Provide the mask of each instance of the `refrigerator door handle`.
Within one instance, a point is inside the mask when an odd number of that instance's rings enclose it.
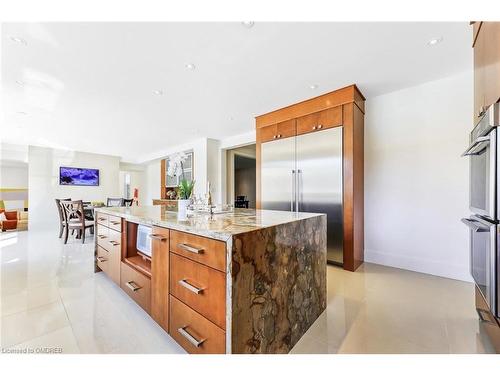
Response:
[[[300,192],[301,194],[300,186],[302,170],[301,169],[297,169],[296,178],[296,212],[300,212]]]
[[[293,212],[294,210],[295,191],[296,181],[296,177],[295,170],[293,170],[291,171],[292,175],[292,183],[291,196],[290,207],[290,211]]]

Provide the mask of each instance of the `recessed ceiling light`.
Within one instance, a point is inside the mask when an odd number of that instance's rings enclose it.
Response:
[[[318,88],[318,85],[316,84],[312,84],[308,87],[313,90]]]
[[[254,26],[255,22],[253,21],[245,21],[241,22],[244,27],[248,28],[252,28]]]
[[[432,46],[436,45],[444,40],[442,39],[444,38],[440,37],[438,38],[434,38],[429,40],[427,44],[430,46]]]
[[[21,80],[16,80],[16,83],[21,86],[24,86],[25,84],[25,82]]]
[[[192,63],[187,63],[189,64],[185,64],[185,68],[191,70],[193,70],[197,67]]]
[[[13,42],[21,44],[26,46],[27,45],[27,41],[25,39],[18,37],[11,36],[10,38]]]
[[[163,95],[164,91],[163,93],[163,90],[154,90],[153,93],[157,95]]]

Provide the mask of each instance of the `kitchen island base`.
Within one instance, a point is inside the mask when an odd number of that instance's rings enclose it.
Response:
[[[213,216],[203,215],[179,219],[176,213],[158,207],[105,208],[97,210],[96,231],[96,271],[102,270],[116,283],[189,353],[288,353],[326,307],[326,215],[256,210],[237,210],[233,213]],[[152,255],[146,255],[136,249],[137,229],[139,224],[151,226]]]

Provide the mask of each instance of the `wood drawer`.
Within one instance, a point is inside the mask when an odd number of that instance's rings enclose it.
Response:
[[[173,253],[170,253],[170,294],[171,294],[223,329],[225,329],[226,312],[225,309],[225,296],[226,274]]]
[[[121,261],[120,287],[139,305],[149,314],[151,306],[151,290],[150,279],[126,264]]]
[[[225,354],[225,332],[220,328],[186,305],[172,296],[170,296],[170,316],[169,331],[171,336],[187,351],[194,354]]]
[[[98,223],[97,226],[96,240],[98,245],[102,247],[107,249],[107,244],[109,240],[109,230],[107,227],[102,224]]]
[[[224,242],[194,235],[182,232],[171,230],[170,233],[170,251],[178,254],[226,273],[226,243]]]
[[[109,272],[110,256],[109,252],[100,246],[97,246],[97,256],[96,258],[98,267],[105,273],[109,276]]]
[[[297,135],[304,134],[316,131],[320,131],[326,129],[342,125],[342,106],[339,106],[322,111],[303,116],[297,119]]]
[[[108,218],[108,226],[109,228],[119,232],[123,231],[122,230],[122,219],[119,217],[109,215]]]
[[[104,214],[100,212],[97,212],[96,219],[96,221],[97,223],[107,227],[108,225],[108,215]]]
[[[109,229],[107,235],[108,233],[108,236],[102,240],[102,241],[104,245],[103,247],[107,249],[109,251],[121,250],[121,233],[113,230]],[[100,239],[98,236],[98,240]]]

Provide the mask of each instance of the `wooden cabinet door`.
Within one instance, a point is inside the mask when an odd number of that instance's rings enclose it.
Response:
[[[297,119],[297,134],[299,135],[322,130],[342,125],[342,106],[331,108],[322,111],[303,116]]]
[[[486,46],[486,40],[483,28],[484,22],[476,38],[474,46],[474,104],[473,125],[475,125],[480,117],[481,117],[485,106],[485,74],[486,68],[485,64]]]
[[[275,123],[274,125],[270,125],[259,129],[258,136],[260,138],[260,142],[262,142],[262,143],[275,140],[277,135],[277,126]]]
[[[151,316],[162,328],[168,332],[169,310],[168,302],[169,300],[169,230],[164,228],[153,226],[152,231],[152,242],[151,297]]]
[[[277,124],[277,138],[280,139],[289,137],[296,136],[296,119],[292,119],[290,120],[284,121]]]
[[[484,64],[485,68],[484,77],[485,77],[484,82],[485,87],[484,92],[485,100],[484,104],[486,108],[495,103],[500,99],[500,22],[483,22],[479,36],[484,35],[485,50],[484,55]]]

